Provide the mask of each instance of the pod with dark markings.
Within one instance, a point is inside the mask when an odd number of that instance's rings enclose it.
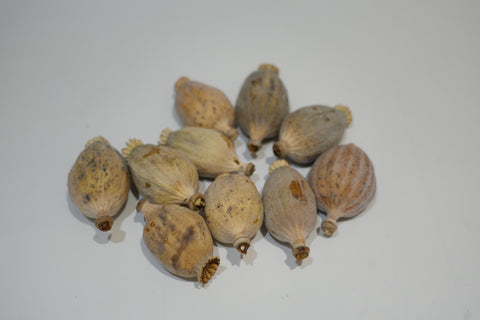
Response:
[[[297,171],[289,166],[288,162],[284,160],[277,160],[270,166],[269,171],[270,175],[265,184],[263,191],[263,200],[265,211],[265,225],[269,233],[275,238],[280,241],[288,243],[292,248],[292,253],[299,262],[309,256],[310,249],[306,246],[305,242],[307,237],[316,226],[317,216],[315,197],[306,179]]]
[[[334,146],[338,145],[344,133],[345,129],[351,122],[351,114],[348,107],[342,105],[338,105],[333,108],[321,105],[315,105],[301,108],[289,114],[282,123],[279,134],[279,141],[274,144],[273,149],[274,153],[280,158],[287,157],[293,161],[299,163],[311,163],[322,153]]]
[[[215,130],[211,129],[195,127],[185,127],[176,131],[166,128],[161,135],[159,144],[173,148],[179,155],[192,161],[195,165],[201,177],[209,178],[213,178],[222,173],[241,172],[248,176],[252,174],[255,168],[252,163],[243,163],[238,158],[233,143],[223,134]]]
[[[309,174],[309,182],[316,197],[318,210],[327,213],[327,218],[322,222],[321,227],[322,231],[325,236],[329,237],[337,230],[337,220],[341,218],[350,218],[358,214],[365,209],[374,197],[376,190],[376,180],[373,165],[366,153],[362,150],[353,144],[348,144],[335,147],[322,154],[314,163]]]
[[[81,152],[69,173],[68,178],[68,187],[70,198],[80,212],[89,218],[95,219],[95,224],[98,229],[102,231],[107,231],[111,229],[113,222],[112,217],[117,214],[127,201],[130,185],[130,177],[127,166],[123,158],[110,144],[104,137],[97,137],[87,142],[85,149]]]
[[[199,183],[199,178],[197,170],[193,163],[189,160],[181,157],[168,147],[145,144],[141,141],[137,139],[130,139],[127,143],[127,147],[121,150],[129,166],[133,181],[141,195],[153,203],[162,204],[181,204],[186,205],[193,210],[199,210],[203,208],[205,201],[203,195],[198,193]]]
[[[217,176],[208,188],[205,194],[206,201],[205,210],[205,218],[213,237],[217,240],[224,243],[233,245],[236,249],[245,255],[250,245],[251,238],[253,238],[263,223],[264,213],[262,201],[261,197],[254,183],[248,178],[243,175],[227,173]]]
[[[176,205],[160,205],[152,204],[143,198],[137,205],[137,210],[145,213],[146,223],[144,228],[143,237],[146,244],[150,251],[166,270],[178,276],[185,278],[195,278],[203,284],[207,283],[216,271],[220,262],[219,257],[213,255],[213,241],[207,226],[205,222],[201,216],[195,212],[187,208]]]
[[[263,64],[259,66],[258,70],[250,74],[244,82],[239,94],[236,104],[236,120],[241,129],[250,139],[247,146],[252,154],[261,148],[263,139],[270,138],[277,136],[283,120],[289,113],[289,106],[287,92],[285,87],[278,76],[279,72],[278,68],[269,64]]]
[[[199,82],[193,81],[185,77],[181,77],[175,84],[175,89],[176,95],[175,102],[175,106],[177,113],[185,126],[191,126],[209,128],[217,130],[223,133],[233,141],[237,138],[238,134],[237,130],[233,127],[235,118],[235,111],[226,95],[221,91],[211,86]]]

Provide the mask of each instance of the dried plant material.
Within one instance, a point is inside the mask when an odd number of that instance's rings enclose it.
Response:
[[[325,236],[329,237],[337,230],[337,220],[341,218],[349,218],[353,217],[365,209],[374,197],[376,190],[376,182],[373,165],[368,156],[359,148],[353,144],[348,144],[335,147],[325,152],[314,162],[309,175],[309,182],[316,197],[318,210],[327,213],[327,218],[322,222],[321,227],[322,231]]]
[[[130,178],[127,165],[122,157],[110,144],[104,137],[97,137],[87,142],[85,149],[81,152],[69,173],[68,178],[68,188],[71,199],[80,212],[89,218],[95,219],[95,224],[98,229],[102,231],[108,231],[112,228],[113,221],[112,217],[117,214],[127,201],[130,185]]]
[[[297,171],[289,166],[288,162],[284,160],[277,160],[270,166],[269,171],[270,174],[265,184],[263,191],[263,200],[265,211],[265,225],[269,233],[275,238],[280,241],[288,243],[292,248],[292,253],[299,262],[309,256],[310,249],[306,246],[305,242],[307,237],[316,226],[317,216],[315,197],[306,179]]]
[[[317,105],[300,108],[293,112],[286,117],[281,126],[279,136],[279,141],[274,144],[273,150],[276,155],[281,158],[287,157],[297,163],[311,163],[322,153],[338,144],[343,136],[345,129],[350,123],[352,119],[350,111],[347,106],[338,105],[333,108],[327,106]]]
[[[277,136],[283,120],[289,113],[289,106],[287,93],[286,89],[278,75],[279,71],[277,67],[269,64],[264,64],[259,66],[258,70],[250,74],[244,82],[238,97],[236,104],[236,120],[242,130],[250,139],[247,146],[252,154],[261,148],[263,139],[270,138]]]
[[[160,204],[180,204],[188,206],[191,210],[199,210],[203,208],[205,203],[203,195],[198,193],[199,183],[199,178],[197,170],[194,164],[189,160],[181,157],[168,147],[145,144],[141,141],[137,139],[130,139],[127,143],[127,147],[121,150],[129,166],[133,181],[141,195],[153,203]]]
[[[264,214],[262,200],[254,183],[248,178],[243,175],[237,174],[222,174],[217,177],[208,188],[205,194],[206,201],[205,212],[205,218],[213,237],[220,242],[233,245],[236,249],[245,255],[250,246],[250,242],[260,228],[263,223]]]
[[[182,77],[175,83],[175,90],[176,94],[175,103],[175,107],[178,114],[185,126],[203,127],[217,130],[225,134],[230,140],[234,141],[238,137],[238,132],[234,127],[235,111],[226,95],[221,91],[211,86],[199,82],[193,81],[186,77]]]
[[[145,213],[146,223],[143,234],[145,243],[150,251],[166,270],[178,276],[185,278],[195,278],[203,284],[207,283],[215,273],[220,262],[220,258],[213,255],[213,241],[207,226],[205,222],[201,216],[192,210],[176,205],[158,205],[150,203],[147,199],[142,199],[137,206],[137,210]]]
[[[224,135],[216,130],[196,127],[185,127],[176,131],[166,129],[162,132],[159,144],[173,148],[179,155],[192,161],[198,170],[199,176],[207,178],[213,178],[220,174],[230,172],[241,172],[248,176],[252,174],[255,168],[252,163],[243,163],[238,158],[233,143]]]

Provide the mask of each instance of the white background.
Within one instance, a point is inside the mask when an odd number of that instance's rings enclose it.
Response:
[[[175,1],[16,1],[0,1],[0,134],[1,138],[0,319],[187,319],[256,319],[480,319],[480,213],[478,207],[480,168],[479,120],[480,116],[480,1]],[[364,213],[348,221],[340,222],[338,232],[329,240],[315,232],[309,237],[310,257],[298,267],[288,249],[259,231],[247,256],[242,260],[234,248],[218,245],[214,252],[221,257],[221,267],[207,287],[169,275],[151,255],[142,240],[143,215],[135,212],[136,199],[131,194],[126,208],[117,218],[112,233],[102,233],[69,202],[66,184],[67,174],[88,139],[102,134],[119,150],[131,136],[153,144],[163,128],[178,129],[182,126],[174,112],[173,84],[181,75],[218,87],[235,103],[242,81],[263,62],[277,64],[289,95],[292,110],[311,104],[346,104],[351,108],[354,120],[341,143],[354,142],[368,153],[376,169],[378,192],[374,203]],[[269,164],[273,162],[272,142],[266,144],[254,161],[258,171],[251,177],[261,191]],[[244,135],[235,142],[240,158],[250,160]],[[300,168],[305,176],[309,168]],[[202,192],[209,184],[202,182]]]

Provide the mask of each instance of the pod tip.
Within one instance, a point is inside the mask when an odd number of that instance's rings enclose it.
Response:
[[[255,165],[252,163],[248,163],[245,169],[244,174],[248,177],[250,177],[252,175],[255,170]]]
[[[238,237],[234,240],[233,245],[240,253],[245,254],[246,254],[248,249],[250,246],[250,238],[247,237],[242,235]]]
[[[335,222],[331,220],[326,220],[321,223],[321,229],[323,234],[327,237],[331,237],[336,230],[337,230],[337,226]]]
[[[160,140],[158,144],[161,145],[165,145],[167,144],[167,140],[172,131],[170,128],[167,128],[162,131],[160,136]]]
[[[199,270],[197,280],[203,284],[206,284],[211,278],[215,273],[220,263],[220,258],[216,256],[212,256],[214,257],[209,257],[202,265]]]
[[[258,68],[258,70],[270,70],[274,72],[278,77],[279,74],[279,69],[275,66],[271,64],[261,64]]]
[[[238,136],[238,132],[237,129],[233,128],[229,128],[231,129],[228,129],[225,133],[228,138],[232,141],[235,141]]]
[[[205,204],[205,200],[204,196],[200,193],[196,193],[188,199],[187,204],[189,208],[190,209],[194,211],[198,211],[204,208]]]
[[[127,163],[132,151],[137,147],[143,145],[143,143],[141,140],[133,138],[134,139],[129,139],[126,143],[126,147],[122,149],[122,153],[124,157],[127,161]]]
[[[113,218],[107,215],[103,215],[103,216],[98,217],[95,222],[96,227],[101,231],[105,232],[110,230],[111,229],[113,224]]]
[[[309,247],[302,245],[301,246],[295,247],[292,252],[295,257],[298,260],[296,261],[300,261],[308,257],[309,255],[309,251],[310,251]]]
[[[344,114],[346,121],[346,125],[349,126],[352,121],[352,117],[350,109],[347,106],[339,104],[340,105],[336,105],[334,108],[340,111]]]
[[[280,158],[284,158],[286,155],[286,149],[284,145],[281,141],[278,141],[274,143],[273,147],[273,151],[276,156]]]
[[[179,89],[181,85],[182,86],[185,83],[190,81],[191,80],[187,77],[180,77],[176,82],[174,86],[174,89],[176,93]]]
[[[255,139],[250,139],[248,143],[248,148],[251,153],[254,154],[259,150],[262,146],[261,140]]]
[[[288,162],[286,160],[280,159],[282,160],[277,160],[272,163],[269,168],[269,174],[271,174],[276,170],[279,168],[284,167],[288,167],[290,166]]]
[[[98,136],[96,137],[95,137],[87,141],[86,145],[85,143],[85,148],[86,148],[92,144],[96,142],[102,142],[109,143],[107,139],[102,136]]]

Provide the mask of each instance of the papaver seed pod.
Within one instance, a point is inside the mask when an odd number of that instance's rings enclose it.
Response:
[[[374,170],[372,163],[366,153],[353,144],[348,144],[335,147],[322,154],[314,163],[309,174],[309,182],[316,197],[318,210],[327,213],[327,218],[322,222],[321,227],[322,231],[325,236],[329,237],[337,230],[337,220],[340,218],[349,218],[356,215],[366,208],[373,198],[376,191],[376,182]]]
[[[101,137],[97,137],[87,142],[85,149],[81,152],[69,173],[68,178],[68,188],[71,200],[81,213],[90,218],[95,219],[95,224],[98,229],[102,231],[107,231],[111,229],[113,222],[112,217],[117,214],[127,201],[128,195],[130,188],[130,177],[126,163],[122,156],[115,150],[105,138]]]
[[[279,71],[277,67],[269,64],[263,64],[259,66],[258,70],[250,74],[244,82],[239,94],[236,104],[236,120],[242,130],[250,139],[247,146],[252,154],[261,148],[263,139],[276,137],[283,120],[289,113],[289,106],[287,93],[286,89],[278,75]]]
[[[193,81],[185,77],[181,77],[175,84],[175,90],[176,94],[175,103],[175,107],[178,114],[185,126],[191,126],[209,128],[217,130],[225,134],[229,139],[233,141],[238,137],[238,131],[234,128],[235,110],[227,97],[223,92],[216,88],[199,82]]]
[[[199,183],[199,178],[197,170],[194,164],[189,160],[181,157],[168,147],[145,144],[141,141],[137,139],[131,139],[126,143],[127,147],[121,150],[130,168],[133,180],[140,194],[151,202],[159,204],[181,204],[186,205],[193,210],[199,210],[203,208],[205,203],[203,195],[198,193]]]
[[[262,200],[260,195],[254,183],[248,178],[243,175],[227,173],[217,176],[208,188],[205,194],[206,201],[205,210],[205,218],[213,237],[220,242],[233,245],[236,249],[245,255],[250,245],[251,238],[253,238],[263,223],[264,214]]]
[[[351,114],[347,106],[338,105],[333,108],[321,105],[314,105],[301,108],[289,114],[282,123],[279,134],[279,141],[274,144],[273,149],[274,153],[280,158],[287,157],[297,163],[311,163],[322,153],[334,146],[338,145],[344,133],[345,129],[351,122]]]
[[[306,179],[297,171],[289,166],[288,162],[284,160],[277,160],[269,167],[269,174],[263,190],[263,200],[265,212],[265,225],[269,233],[278,240],[290,244],[292,248],[292,253],[299,261],[309,256],[310,249],[306,246],[305,242],[307,237],[316,226],[317,216],[315,197]]]
[[[179,155],[192,161],[198,170],[199,176],[207,178],[213,178],[220,174],[230,172],[241,172],[248,176],[252,174],[255,168],[252,163],[243,163],[238,158],[233,143],[223,134],[215,130],[211,129],[195,127],[185,127],[176,131],[166,128],[161,135],[159,144],[173,148]]]
[[[213,241],[209,230],[205,222],[201,216],[195,212],[187,208],[176,205],[158,205],[150,203],[147,199],[142,199],[137,206],[137,210],[145,213],[146,223],[144,229],[143,236],[145,243],[150,251],[166,270],[178,276],[185,278],[196,278],[203,284],[207,283],[216,271],[220,262],[220,258],[213,255]]]

